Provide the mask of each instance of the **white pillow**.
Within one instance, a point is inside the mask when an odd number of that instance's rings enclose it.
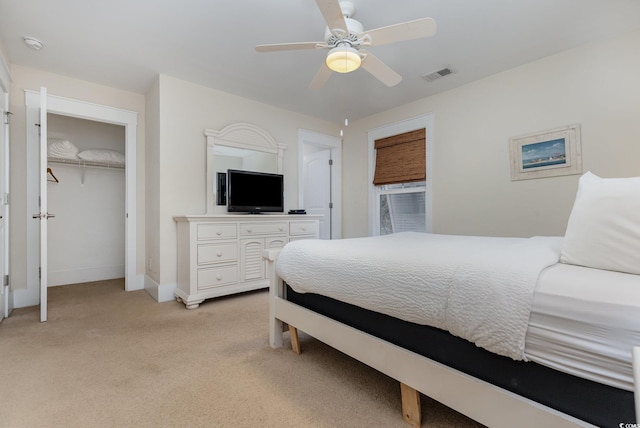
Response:
[[[568,223],[560,259],[564,263],[635,274],[640,274],[640,177],[622,178],[601,178],[587,171],[580,179],[576,199]]]
[[[125,164],[125,155],[119,151],[107,149],[92,149],[88,150],[84,150],[76,155],[83,160],[114,163],[121,164]]]
[[[78,149],[74,144],[67,140],[58,138],[48,138],[48,156],[52,157],[77,159]]]

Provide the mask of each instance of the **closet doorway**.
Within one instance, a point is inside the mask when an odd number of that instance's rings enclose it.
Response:
[[[49,113],[47,117],[49,151],[47,188],[48,196],[48,211],[57,216],[48,223],[48,287],[89,282],[107,279],[124,278],[125,269],[125,126]],[[56,148],[70,150],[68,154],[63,150],[56,152]]]
[[[105,208],[119,217],[121,241],[124,245],[124,267],[112,266],[107,269],[122,270],[127,291],[143,289],[142,278],[136,275],[136,149],[137,113],[46,94],[46,88],[41,88],[40,92],[26,91],[27,123],[27,190],[29,197],[28,208],[35,219],[27,227],[28,242],[38,243],[27,248],[27,292],[23,299],[28,301],[23,306],[41,304],[41,321],[47,321],[47,287],[56,283],[49,284],[49,263],[51,247],[61,243],[48,243],[51,222],[57,220],[48,202],[49,185],[64,185],[56,170],[63,171],[62,166],[47,159],[48,147],[48,137],[64,140],[64,126],[73,123],[83,123],[90,129],[90,125],[111,130],[106,133],[123,134],[124,166],[119,172],[114,169],[99,179],[93,171],[94,165],[88,165],[93,161],[84,159],[73,166],[69,165],[64,168],[78,168],[74,171],[66,171],[63,175],[70,186],[76,181],[76,193],[89,185],[88,179],[95,180],[94,184],[110,175],[112,179],[119,173],[124,173],[120,179],[114,179],[114,188],[121,187],[119,207]],[[105,206],[96,204],[88,212],[94,221],[93,232],[84,232],[91,235],[100,229],[100,212]],[[84,243],[74,251],[100,252],[100,244],[95,241],[91,244]],[[94,143],[78,142],[78,150],[95,148]],[[62,279],[53,275],[52,279],[57,282],[79,282],[73,279]],[[49,117],[54,118],[52,131],[48,123]],[[56,189],[51,196],[59,196],[60,187]],[[107,245],[115,247],[119,245],[116,240]],[[113,190],[111,203],[117,199]],[[76,278],[82,278],[82,274],[75,272]],[[73,246],[72,241],[62,245]],[[72,210],[65,206],[67,214]],[[100,164],[100,160],[92,160]],[[80,120],[89,122],[75,122]]]

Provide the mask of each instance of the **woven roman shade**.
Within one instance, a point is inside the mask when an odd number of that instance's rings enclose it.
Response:
[[[376,157],[376,165],[373,185],[380,185],[413,182],[426,180],[426,129],[421,129],[385,138],[381,139],[375,141]]]

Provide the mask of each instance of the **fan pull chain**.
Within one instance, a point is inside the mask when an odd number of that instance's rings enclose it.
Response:
[[[345,127],[349,126],[348,125],[348,118],[345,117],[344,124]],[[343,133],[343,129],[341,129],[340,132],[340,137],[343,137],[344,131]]]

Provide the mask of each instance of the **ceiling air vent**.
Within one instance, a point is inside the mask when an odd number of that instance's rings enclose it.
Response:
[[[453,73],[453,71],[449,68],[447,67],[440,70],[429,73],[426,74],[422,76],[424,79],[430,82]]]

